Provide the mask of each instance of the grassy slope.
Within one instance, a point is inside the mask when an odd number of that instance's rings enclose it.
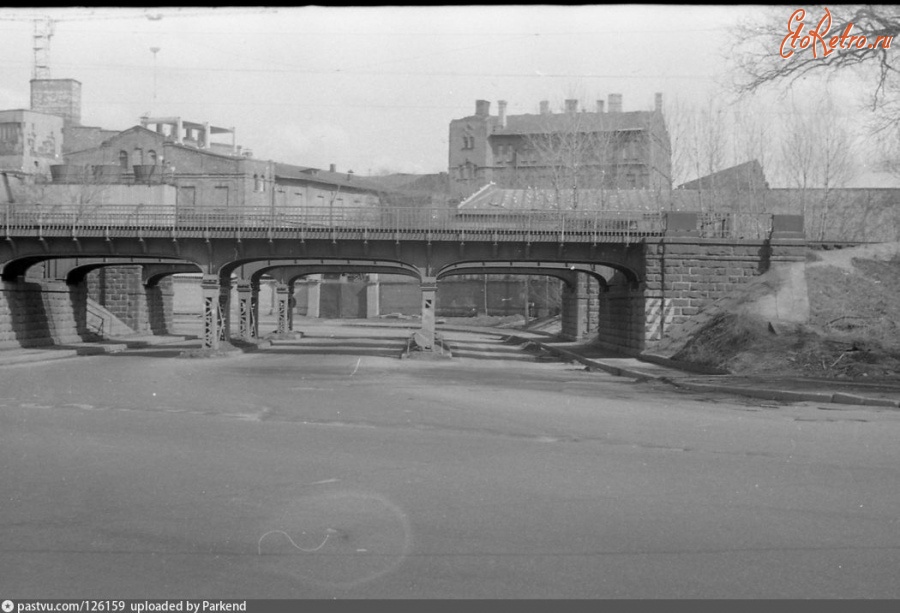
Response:
[[[749,303],[762,292],[773,290],[773,273],[761,276],[736,296],[713,305],[707,311],[708,321],[682,338],[672,357],[743,374],[773,373],[783,376],[795,375],[864,380],[900,380],[900,249],[861,247],[833,252],[811,252],[806,271],[810,309],[810,322],[803,326],[790,326],[775,334],[767,321],[741,311],[740,305]]]

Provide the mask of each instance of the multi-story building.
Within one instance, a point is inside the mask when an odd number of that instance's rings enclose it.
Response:
[[[20,178],[24,176],[49,176],[49,167],[61,162],[63,138],[63,120],[57,116],[29,110],[0,110],[0,170]]]
[[[490,115],[490,101],[477,100],[474,115],[451,121],[449,128],[449,173],[451,194],[460,201],[486,185],[493,183],[500,187],[569,189],[577,188],[670,190],[671,186],[670,142],[662,112],[662,94],[656,94],[654,110],[623,112],[621,94],[610,94],[608,110],[604,110],[604,101],[598,101],[594,111],[578,110],[578,100],[567,100],[563,112],[552,112],[548,101],[543,101],[537,114],[507,115],[505,101],[498,101],[498,115]]]

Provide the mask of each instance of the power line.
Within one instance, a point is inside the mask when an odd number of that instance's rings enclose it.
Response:
[[[538,71],[528,73],[505,73],[501,72],[485,73],[430,71],[424,72],[402,71],[393,72],[350,69],[268,68],[243,68],[229,67],[225,68],[176,66],[160,68],[165,73],[179,72],[285,74],[357,75],[376,76],[458,77],[499,78],[557,78],[628,79],[686,79],[707,80],[715,77],[711,75],[670,74],[672,73],[639,75],[633,74],[571,73],[542,72]],[[57,64],[75,69],[123,70],[146,69],[145,65],[109,64],[66,64]]]

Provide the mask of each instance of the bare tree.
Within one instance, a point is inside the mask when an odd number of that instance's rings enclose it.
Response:
[[[898,62],[889,52],[893,38],[900,30],[900,5],[834,5],[833,6],[773,7],[763,9],[758,22],[741,28],[735,42],[734,57],[738,58],[739,73],[735,85],[738,92],[754,92],[770,84],[792,82],[804,76],[863,69],[870,70],[873,109],[890,94],[888,88],[898,75]]]
[[[827,93],[816,98],[813,104],[804,107],[793,102],[790,113],[785,120],[782,143],[781,167],[785,179],[800,192],[801,212],[812,226],[814,234],[820,240],[824,240],[829,226],[835,188],[842,188],[856,173],[854,153],[855,147],[853,136],[840,119],[839,113],[832,96]]]
[[[700,179],[713,174],[726,168],[729,138],[728,117],[726,106],[710,96],[702,105],[694,105],[676,102],[667,112],[666,117],[671,139],[673,178],[676,178],[676,186],[685,183],[687,178]],[[715,189],[707,180],[696,186],[701,211],[708,212],[721,207],[716,198]]]
[[[557,208],[568,208],[563,204],[569,200],[573,209],[579,208],[581,191],[586,189],[597,190],[609,186],[614,179],[613,150],[614,131],[608,129],[603,114],[580,112],[570,109],[562,113],[544,116],[538,131],[528,136],[524,149],[526,157],[530,155],[532,161],[527,174],[529,183],[535,187],[548,187],[553,190]]]

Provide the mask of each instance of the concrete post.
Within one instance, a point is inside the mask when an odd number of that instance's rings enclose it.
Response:
[[[423,349],[435,349],[435,316],[437,281],[435,277],[426,277],[422,279],[420,287],[422,294],[422,308],[421,329],[416,336],[416,343]]]
[[[219,315],[220,303],[220,284],[218,275],[204,275],[201,283],[203,304],[204,322],[203,347],[207,349],[211,349],[215,350],[219,348],[220,330],[219,331],[220,321]]]
[[[562,328],[562,336],[570,340],[580,340],[586,335],[588,326],[587,283],[586,275],[582,273],[577,273],[571,285],[567,284],[564,288],[562,298],[561,322]]]
[[[253,330],[253,323],[252,294],[251,281],[244,279],[239,279],[237,283],[237,287],[239,306],[239,335],[242,340],[246,341],[250,341],[254,339]]]
[[[318,274],[316,275],[309,275],[307,278],[309,282],[308,287],[308,295],[307,317],[314,318],[320,317],[321,282],[322,275]]]
[[[366,298],[367,318],[377,318],[380,314],[380,285],[377,274],[371,274],[369,277],[369,282],[366,289]]]
[[[290,296],[288,284],[278,283],[276,287],[277,319],[277,334],[286,334],[290,329],[289,302]]]

